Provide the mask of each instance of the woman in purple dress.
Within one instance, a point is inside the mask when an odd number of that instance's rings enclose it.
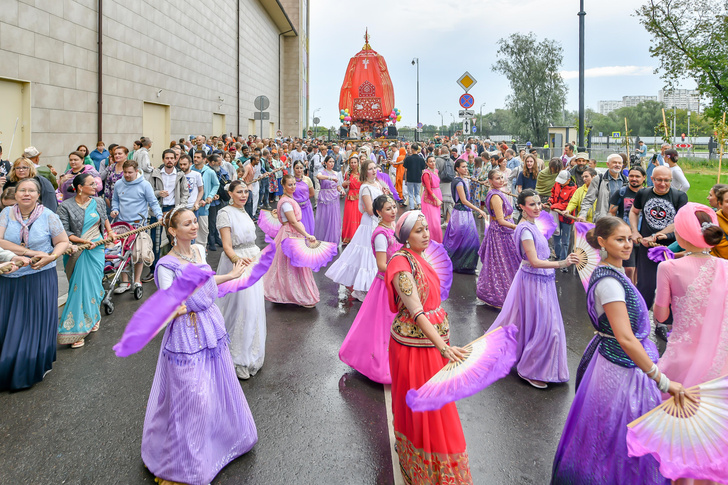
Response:
[[[482,265],[477,284],[476,291],[477,297],[488,305],[499,309],[502,307],[518,268],[521,260],[513,239],[513,234],[516,227],[512,218],[513,208],[509,199],[500,189],[507,183],[499,170],[489,170],[488,177],[491,188],[485,199],[485,205],[491,217],[491,223],[486,231],[479,253]]]
[[[658,461],[651,455],[636,457],[628,457],[627,435],[628,424],[662,403],[660,391],[670,393],[681,407],[686,398],[693,399],[680,383],[668,379],[657,367],[658,354],[655,344],[649,340],[650,318],[644,299],[624,273],[623,261],[628,260],[632,252],[631,229],[621,218],[606,216],[598,220],[595,227],[586,235],[589,245],[606,251],[607,257],[592,273],[587,291],[587,309],[596,334],[585,352],[577,372],[576,392],[553,463],[551,484],[592,484],[597,485],[624,484],[666,485],[671,482],[660,474]]]
[[[563,261],[549,261],[550,252],[548,242],[538,229],[534,222],[541,212],[541,202],[535,191],[528,189],[521,192],[518,197],[518,204],[523,216],[515,230],[514,237],[522,263],[514,279],[498,317],[490,328],[492,330],[500,326],[514,325],[518,329],[517,340],[517,366],[518,375],[536,388],[545,389],[548,382],[567,382],[569,378],[564,327],[555,285],[555,268],[563,268],[578,262],[578,257],[572,253]]]
[[[333,169],[335,161],[333,156],[327,156],[324,162],[324,169],[316,175],[320,184],[320,188],[317,201],[317,207],[314,234],[317,240],[330,242],[338,244],[340,240],[342,225],[341,215],[340,196],[343,195],[343,189],[338,175]]]
[[[304,175],[305,166],[303,162],[299,160],[294,163],[293,169],[296,182],[296,189],[292,197],[299,205],[302,213],[301,221],[305,229],[308,234],[314,234],[315,224],[312,205],[310,200],[314,195],[314,187],[310,178]]]
[[[470,190],[469,186],[467,161],[459,158],[455,163],[456,176],[451,183],[451,188],[454,205],[453,211],[443,239],[443,243],[453,263],[453,271],[466,274],[474,274],[477,266],[480,242],[472,211],[479,213],[481,217],[485,219],[485,213],[469,201]]]
[[[237,457],[249,451],[257,441],[257,431],[249,408],[237,378],[228,346],[228,337],[222,315],[215,303],[218,291],[217,285],[240,276],[244,267],[242,261],[235,264],[230,273],[212,277],[179,307],[175,317],[165,331],[146,411],[141,450],[144,464],[157,477],[160,484],[179,483],[194,485],[209,484],[223,467]],[[182,208],[169,212],[164,221],[170,240],[176,241],[169,254],[159,260],[155,270],[155,283],[160,290],[169,288],[188,263],[210,270],[205,260],[205,246],[190,243],[197,237],[197,219],[192,211]]]

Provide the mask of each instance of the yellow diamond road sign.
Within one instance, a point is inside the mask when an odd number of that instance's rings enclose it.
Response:
[[[464,90],[467,93],[477,82],[473,76],[467,71],[456,81]]]

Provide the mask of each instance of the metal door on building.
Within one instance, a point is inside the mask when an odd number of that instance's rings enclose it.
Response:
[[[30,83],[4,79],[0,79],[0,100],[2,100],[2,107],[0,111],[0,140],[3,150],[2,159],[13,161],[22,155],[24,148],[31,145],[30,114]],[[38,147],[39,151],[44,151],[43,147]]]
[[[212,136],[219,136],[226,133],[226,122],[224,114],[217,113],[213,113],[213,120]]]
[[[150,138],[152,141],[152,146],[150,152],[151,161],[154,168],[159,167],[162,163],[162,152],[168,147],[171,140],[170,125],[170,109],[168,105],[163,105],[154,103],[144,102],[143,111],[143,136]]]

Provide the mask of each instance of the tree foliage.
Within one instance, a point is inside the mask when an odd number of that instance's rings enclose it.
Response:
[[[506,100],[507,106],[511,111],[513,116],[511,131],[525,139],[529,139],[538,146],[547,140],[549,123],[559,117],[566,98],[567,87],[560,74],[561,65],[563,60],[563,49],[556,41],[545,39],[539,42],[532,32],[527,35],[516,34],[498,41],[498,59],[492,67],[493,71],[503,74],[509,81],[512,91]]]
[[[659,60],[660,64],[659,70],[668,90],[673,89],[678,85],[680,78],[689,77],[695,81],[701,94],[709,97],[712,103],[706,110],[706,114],[715,120],[722,117],[722,112],[728,109],[728,0],[650,0],[636,11],[636,16],[652,37],[650,51],[651,55]]]
[[[656,101],[645,101],[633,107],[624,107],[611,112],[605,116],[590,109],[586,109],[586,124],[592,127],[592,137],[601,133],[605,135],[614,132],[624,132],[624,119],[627,118],[629,128],[633,135],[646,137],[654,136],[656,126],[662,122],[662,104]],[[690,122],[690,135],[695,136],[710,136],[713,132],[712,123],[706,116],[692,111]],[[688,133],[687,124],[687,110],[676,110],[677,118],[677,123],[676,134]],[[666,110],[666,120],[669,128],[673,117],[673,109]],[[664,137],[664,129],[657,136]]]

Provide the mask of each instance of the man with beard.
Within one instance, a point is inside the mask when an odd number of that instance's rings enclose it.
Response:
[[[629,215],[637,193],[643,188],[646,177],[646,172],[642,167],[636,165],[629,170],[628,177],[628,185],[624,186],[618,191],[614,193],[610,199],[609,214],[619,217],[629,224]],[[623,262],[625,273],[634,283],[636,281],[634,268],[636,264],[637,245],[633,247],[630,259]]]
[[[575,157],[575,161],[576,165],[569,170],[572,178],[576,183],[578,188],[585,184],[581,176],[588,167],[587,164],[589,157],[588,153],[582,152],[578,152]]]
[[[678,210],[688,203],[688,196],[683,192],[671,188],[672,174],[668,167],[660,166],[654,169],[653,174],[654,186],[641,189],[636,195],[629,216],[633,242],[638,245],[636,269],[638,280],[636,286],[643,297],[648,308],[652,307],[654,301],[656,286],[656,276],[658,263],[648,258],[648,250],[654,243],[668,245],[675,240],[674,229],[674,218]],[[656,335],[667,341],[668,330],[666,326],[672,320],[668,320],[663,324],[659,324],[656,329]],[[639,226],[640,215],[642,215],[642,222]]]
[[[610,154],[607,159],[608,171],[598,176],[591,183],[582,203],[581,209],[577,219],[581,222],[585,222],[587,215],[592,208],[594,208],[593,222],[596,222],[602,216],[608,215],[609,203],[610,198],[614,193],[618,192],[621,187],[628,184],[627,178],[622,172],[623,160],[621,156],[617,154]]]

